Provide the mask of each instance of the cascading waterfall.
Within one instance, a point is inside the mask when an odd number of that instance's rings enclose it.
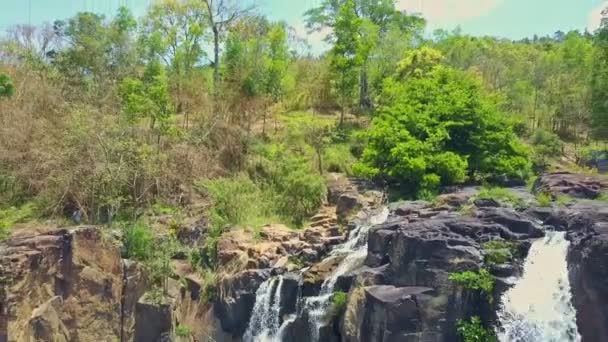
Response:
[[[565,238],[565,233],[548,231],[545,238],[535,241],[532,246],[524,267],[524,273],[520,280],[502,296],[502,303],[498,315],[500,325],[498,335],[500,341],[534,342],[538,341],[547,342],[573,342],[582,340],[577,331],[575,310],[572,304],[566,257],[569,243]]]
[[[319,330],[327,314],[331,301],[331,296],[334,290],[335,285],[339,277],[363,265],[364,260],[367,254],[367,240],[370,229],[374,226],[385,222],[389,214],[388,207],[384,207],[372,215],[349,234],[348,240],[344,243],[338,246],[330,253],[330,257],[336,257],[346,255],[339,265],[329,276],[322,285],[319,296],[306,298],[304,304],[309,314],[309,319],[313,326],[311,327],[312,331],[313,340],[317,340]]]
[[[256,292],[256,300],[248,328],[243,338],[244,342],[267,342],[280,341],[280,336],[279,331],[281,327],[279,314],[280,310],[281,289],[283,284],[283,276],[271,278],[262,284]]]
[[[328,257],[345,256],[341,263],[323,283],[319,296],[304,298],[298,298],[298,313],[305,309],[310,317],[313,340],[318,340],[318,332],[329,307],[331,296],[338,278],[362,265],[367,254],[367,239],[369,231],[373,226],[385,222],[388,217],[389,212],[388,208],[384,207],[366,219],[351,232],[346,242],[335,247]],[[270,278],[260,286],[256,293],[256,301],[248,328],[243,338],[245,342],[278,342],[282,340],[283,329],[296,319],[295,315],[286,319],[282,324],[279,316],[281,288],[283,283],[283,276]]]

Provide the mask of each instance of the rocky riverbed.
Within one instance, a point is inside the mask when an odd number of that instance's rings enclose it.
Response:
[[[264,227],[259,242],[240,230],[226,234],[218,243],[220,262],[227,267],[239,261],[241,270],[219,280],[216,300],[209,304],[201,300],[202,279],[178,256],[174,262],[177,280],[171,280],[170,297],[164,304],[150,301],[145,294],[148,287],[143,268],[135,262],[121,259],[120,248],[111,235],[97,227],[73,227],[33,233],[21,232],[0,245],[0,314],[0,340],[15,341],[153,341],[171,338],[176,326],[185,325],[193,329],[189,341],[241,341],[244,337],[254,340],[250,327],[262,284],[268,288],[268,305],[277,311],[275,329],[266,340],[292,341],[457,341],[456,324],[461,319],[478,315],[487,326],[500,328],[497,313],[502,295],[522,273],[524,263],[532,242],[544,236],[547,229],[564,230],[569,241],[567,262],[578,331],[584,341],[608,341],[608,204],[592,200],[608,189],[605,177],[562,173],[545,175],[536,182],[535,190],[555,194],[566,194],[580,199],[564,206],[536,207],[529,194],[519,188],[524,205],[515,207],[499,200],[475,198],[476,189],[469,188],[442,195],[432,203],[419,201],[384,204],[382,193],[371,184],[332,175],[328,204],[304,231],[294,231],[277,225]],[[497,280],[492,294],[464,288],[448,278],[455,272],[476,271],[486,267]],[[315,311],[323,296],[336,291],[347,293],[343,310],[319,316]],[[513,257],[503,263],[487,263],[488,241],[501,241],[513,246]],[[202,235],[193,225],[190,244],[196,246]],[[389,214],[380,222],[371,219],[383,209]],[[354,261],[353,252],[360,253]]]

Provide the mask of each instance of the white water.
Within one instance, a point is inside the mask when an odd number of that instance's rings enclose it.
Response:
[[[308,311],[311,323],[313,341],[318,339],[318,332],[329,309],[332,292],[339,277],[362,266],[367,253],[367,240],[370,229],[375,225],[385,222],[388,217],[389,211],[385,206],[361,224],[349,234],[348,240],[344,243],[335,247],[328,257],[336,257],[345,256],[339,265],[323,283],[319,296],[305,298],[303,302],[304,309]],[[248,328],[243,338],[244,342],[280,342],[285,327],[295,320],[296,316],[292,315],[281,324],[279,315],[281,287],[283,283],[283,277],[275,277],[264,282],[256,292],[256,301]]]
[[[262,284],[256,292],[256,300],[248,328],[243,338],[244,342],[280,342],[280,337],[279,331],[281,327],[279,314],[280,310],[280,296],[283,283],[283,276],[271,278]]]
[[[349,234],[348,240],[344,243],[338,246],[330,253],[330,257],[336,257],[346,255],[339,265],[327,278],[322,285],[319,296],[306,298],[305,305],[310,317],[313,340],[317,340],[320,327],[323,325],[331,302],[330,300],[336,283],[339,277],[362,266],[367,255],[367,242],[369,231],[373,226],[384,223],[388,219],[389,211],[387,207],[383,207],[376,213],[370,216],[367,221],[360,225]]]
[[[524,273],[521,279],[503,295],[501,307],[498,314],[500,326],[498,337],[501,342],[576,342],[582,340],[577,331],[575,315],[575,310],[572,305],[566,258],[569,243],[565,238],[565,233],[548,231],[546,237],[533,243],[524,267]]]

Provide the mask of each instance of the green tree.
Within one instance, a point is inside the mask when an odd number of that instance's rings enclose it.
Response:
[[[335,85],[341,107],[340,126],[343,126],[345,113],[348,109],[352,108],[354,95],[358,81],[358,77],[359,69],[363,61],[360,53],[361,45],[361,38],[359,32],[363,21],[357,17],[355,4],[354,0],[347,0],[341,7],[334,26],[335,43],[330,53],[330,67],[334,75]]]
[[[159,58],[170,68],[171,73],[169,78],[171,86],[176,92],[176,100],[177,112],[181,113],[185,110],[184,106],[185,86],[188,79],[192,77],[196,67],[205,55],[203,45],[206,40],[206,11],[199,0],[176,1],[170,0],[163,0],[154,4],[150,9],[143,22],[144,32],[140,38],[140,45],[145,52],[145,56],[152,60]],[[186,110],[186,127],[188,124],[188,114]]]
[[[266,91],[272,100],[272,102],[276,104],[281,102],[286,91],[286,77],[290,61],[289,48],[287,42],[287,35],[284,24],[272,24],[267,35],[268,45],[266,75],[267,88]],[[263,132],[265,135],[266,123],[266,115],[267,111],[265,109],[263,119]]]
[[[596,34],[595,41],[596,50],[593,62],[593,75],[591,81],[591,96],[592,100],[591,109],[591,131],[594,138],[599,140],[608,141],[608,26],[604,24]]]
[[[530,167],[527,152],[517,139],[511,127],[498,110],[495,104],[485,93],[478,81],[469,75],[440,64],[441,55],[438,51],[428,48],[422,48],[407,55],[392,78],[387,79],[381,97],[382,101],[372,127],[366,134],[368,145],[364,151],[361,162],[355,166],[356,172],[369,177],[379,177],[401,185],[405,191],[413,194],[437,190],[437,186],[461,183],[471,177],[491,179],[508,178],[525,178]]]
[[[120,90],[123,106],[123,110],[128,122],[132,123],[136,123],[141,119],[147,119],[150,125],[150,129],[156,133],[158,143],[160,142],[160,138],[169,131],[171,121],[170,120],[172,113],[172,106],[169,99],[168,87],[168,83],[165,69],[158,59],[149,63],[146,68],[142,78],[127,78],[121,83]]]

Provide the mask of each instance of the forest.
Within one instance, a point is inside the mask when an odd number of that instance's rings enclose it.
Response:
[[[326,176],[332,172],[366,178],[388,189],[395,198],[432,200],[447,187],[466,184],[524,184],[547,170],[591,171],[589,162],[606,151],[608,136],[608,22],[595,32],[561,32],[514,41],[502,38],[469,36],[458,30],[428,32],[424,18],[397,10],[392,0],[326,0],[304,14],[309,31],[327,32],[328,51],[314,51],[289,23],[272,21],[239,1],[219,0],[156,1],[140,19],[123,6],[112,18],[87,11],[40,26],[16,25],[0,41],[0,240],[8,237],[13,231],[30,227],[84,224],[103,225],[120,232],[125,257],[151,263],[160,290],[171,271],[167,260],[183,249],[211,285],[217,275],[217,239],[232,229],[247,229],[257,233],[264,224],[282,223],[296,230],[305,226],[327,199]],[[178,240],[181,227],[202,218],[207,221],[206,243],[200,250],[182,246]]]

